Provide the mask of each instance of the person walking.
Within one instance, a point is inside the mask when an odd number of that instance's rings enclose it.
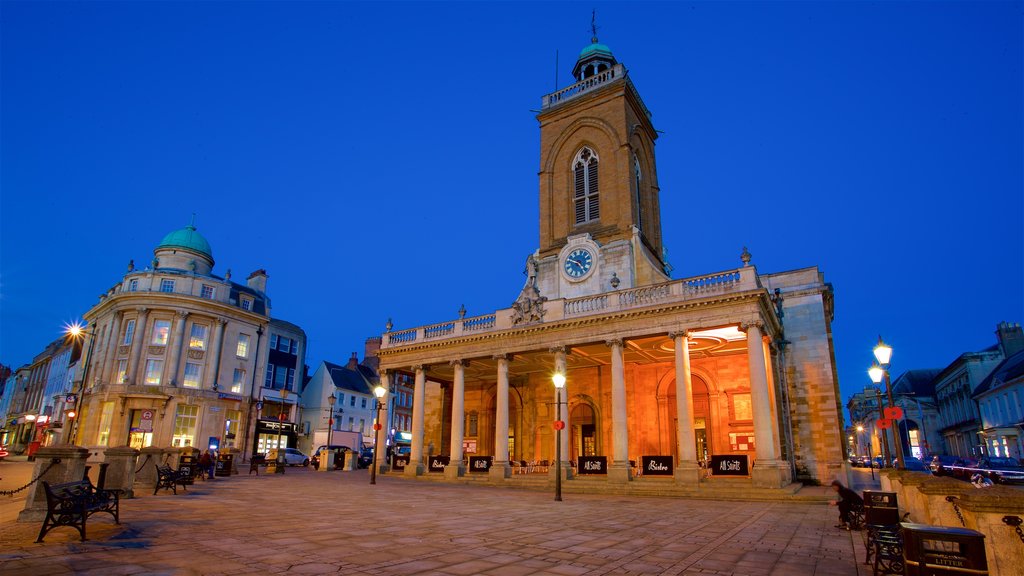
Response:
[[[839,495],[839,500],[830,501],[830,506],[838,506],[839,510],[839,523],[834,527],[849,530],[851,529],[850,512],[855,505],[863,505],[863,501],[862,497],[852,490],[843,485],[839,480],[834,480],[831,484],[832,489]]]
[[[201,456],[199,460],[200,468],[202,470],[208,474],[208,479],[214,480],[215,468],[215,459],[208,448]]]

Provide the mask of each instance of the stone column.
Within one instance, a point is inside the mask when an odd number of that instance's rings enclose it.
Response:
[[[509,424],[509,405],[508,356],[503,354],[493,356],[497,361],[496,407],[495,430],[495,456],[489,474],[491,481],[501,481],[511,477],[511,467],[509,463],[508,438]]]
[[[566,362],[566,352],[564,346],[550,348],[551,353],[554,354],[554,372],[564,374],[567,379],[565,387],[560,391],[554,388],[557,419],[565,423],[565,427],[560,431],[554,432],[561,437],[561,453],[560,458],[562,466],[562,472],[563,478],[568,478],[572,475],[569,463],[569,429],[568,406],[568,389],[569,383]],[[552,462],[550,475],[559,473]]]
[[[463,448],[465,420],[464,383],[464,372],[467,362],[460,359],[449,362],[454,367],[454,375],[452,405],[452,419],[451,430],[450,459],[449,465],[445,469],[445,477],[451,479],[458,478],[465,475],[466,469],[463,460]]]
[[[687,330],[668,334],[674,340],[676,384],[677,438],[679,454],[674,476],[677,483],[693,487],[699,483],[701,474],[697,459],[692,396],[692,376],[689,352],[689,336]]]
[[[413,406],[412,439],[409,465],[405,467],[405,475],[418,476],[424,474],[423,452],[425,405],[426,380],[425,375],[425,366],[420,365],[414,367],[415,375]]]
[[[631,480],[631,469],[629,465],[628,446],[628,418],[623,356],[623,341],[619,339],[612,339],[605,343],[611,350],[611,374],[612,386],[611,393],[612,415],[613,459],[608,471],[608,481],[623,483]]]
[[[744,326],[747,336],[748,361],[750,376],[751,400],[753,415],[756,460],[752,470],[753,485],[765,487],[781,487],[789,482],[788,468],[774,456],[778,453],[778,447],[774,445],[775,440],[772,427],[771,405],[760,324],[749,324]]]
[[[390,421],[390,405],[391,388],[388,375],[385,370],[380,370],[379,376],[380,385],[388,391],[379,401],[384,405],[379,413],[377,422],[382,425],[376,433],[376,444],[374,457],[379,473],[387,473],[390,469],[390,463],[387,457],[387,440],[389,433]],[[376,454],[379,450],[380,454]]]
[[[178,319],[174,333],[171,337],[171,352],[165,371],[167,378],[163,381],[178,387],[179,383],[181,353],[184,345],[185,333],[185,327],[190,313],[186,311],[179,311],[176,315]]]
[[[143,307],[137,309],[138,313],[133,338],[131,353],[131,360],[128,368],[129,380],[128,384],[141,385],[144,377],[144,367],[140,365],[141,361],[143,348],[147,347],[147,341],[146,326],[150,309]]]
[[[119,347],[121,326],[123,325],[123,311],[119,311],[114,314],[114,318],[110,325],[110,330],[108,334],[107,346],[104,352],[103,361],[101,371],[97,376],[102,383],[112,383],[112,373],[113,364],[117,356],[117,351]]]
[[[228,320],[222,319],[217,319],[215,327],[215,334],[213,340],[213,344],[210,351],[212,355],[210,363],[209,388],[215,390],[219,389],[219,384],[220,362],[222,357],[225,326]],[[301,384],[297,384],[297,389],[301,388]]]
[[[105,478],[105,489],[121,490],[123,498],[134,498],[133,488],[135,480],[136,461],[139,451],[129,447],[125,446],[108,448],[104,451],[104,459],[108,466]]]
[[[52,485],[67,482],[82,480],[85,472],[86,460],[90,454],[88,449],[66,444],[61,444],[56,446],[39,448],[35,456],[35,462],[31,478],[39,478],[28,490],[24,508],[18,516],[18,522],[41,522],[45,517],[47,509],[47,501],[42,482],[45,481]]]

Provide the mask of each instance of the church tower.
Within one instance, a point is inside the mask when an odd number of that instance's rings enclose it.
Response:
[[[542,109],[537,117],[541,128],[540,205],[539,248],[533,257],[537,291],[546,298],[570,298],[669,281],[670,269],[664,258],[654,144],[657,136],[648,111],[624,68],[607,46],[599,43],[595,31],[591,44],[582,50],[573,69],[575,84],[542,97]]]

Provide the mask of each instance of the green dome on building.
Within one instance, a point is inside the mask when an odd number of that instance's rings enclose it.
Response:
[[[213,258],[212,250],[207,240],[198,232],[192,223],[184,228],[172,232],[166,235],[156,249],[157,250],[168,248],[173,248],[189,250],[208,257],[212,262]]]
[[[595,42],[585,47],[580,53],[579,58],[582,59],[592,55],[603,55],[610,58],[613,57],[611,50],[606,45]]]

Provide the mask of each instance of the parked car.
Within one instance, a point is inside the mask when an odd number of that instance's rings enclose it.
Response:
[[[959,457],[950,455],[935,455],[930,462],[929,467],[933,475],[938,476],[947,476],[952,474],[949,467],[955,464],[959,459]]]
[[[306,466],[310,463],[310,459],[303,453],[297,449],[293,448],[285,448],[284,456],[285,462],[287,466]],[[278,456],[278,449],[271,449],[266,456],[268,462],[277,460]]]
[[[349,457],[347,453],[352,452],[352,448],[346,445],[320,445],[314,452],[310,460],[313,467],[319,469],[319,464],[322,452],[327,450],[346,453],[346,459]]]
[[[929,468],[919,459],[915,457],[910,456],[908,457],[904,457],[904,465],[906,470],[913,471],[929,471]]]
[[[876,468],[880,469],[885,467],[885,461],[884,457],[878,456],[871,459],[871,466],[869,467]]]
[[[359,463],[359,468],[366,468],[370,467],[373,461],[374,455],[374,451],[373,447],[366,447],[360,452]]]
[[[6,447],[4,446],[0,446],[0,461],[2,461],[5,457],[9,455],[9,453]]]
[[[978,459],[977,466],[980,474],[997,484],[1024,484],[1024,469],[1015,458],[987,456]]]

